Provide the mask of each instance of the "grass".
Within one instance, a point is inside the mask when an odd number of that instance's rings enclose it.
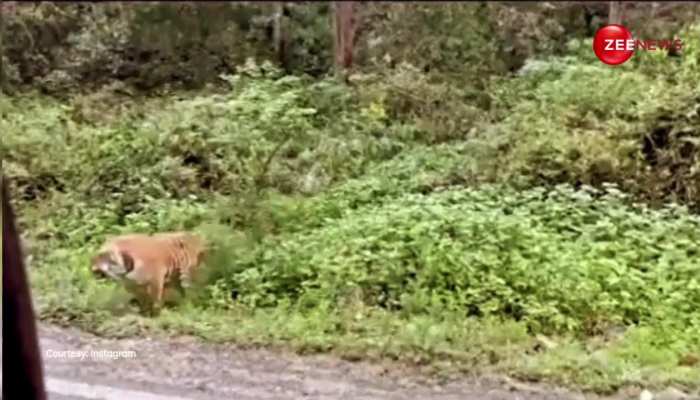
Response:
[[[336,310],[321,307],[302,311],[290,306],[282,306],[253,310],[235,308],[223,310],[187,305],[181,305],[172,309],[167,309],[155,320],[128,313],[118,316],[110,312],[67,310],[42,316],[48,321],[76,325],[106,337],[126,337],[139,334],[192,335],[208,341],[234,343],[245,346],[281,346],[302,353],[330,352],[348,360],[394,360],[400,363],[419,366],[428,372],[445,375],[461,372],[504,373],[524,380],[543,381],[605,393],[627,385],[657,388],[671,385],[689,390],[696,389],[699,376],[696,364],[685,365],[683,359],[691,356],[697,347],[683,345],[674,349],[664,349],[659,342],[668,334],[661,328],[631,328],[615,339],[590,338],[585,340],[566,336],[552,336],[546,342],[555,344],[554,348],[545,348],[535,336],[529,334],[524,324],[506,320],[465,318],[461,315],[429,315],[402,317],[382,310],[359,307]],[[680,342],[694,339],[689,332]]]
[[[243,344],[287,346],[301,352],[333,352],[347,358],[392,359],[402,362],[428,366],[443,373],[475,369],[508,373],[524,379],[544,380],[604,392],[628,385],[697,387],[699,368],[690,361],[700,352],[697,277],[700,266],[696,261],[700,220],[680,208],[657,210],[628,205],[612,186],[607,193],[575,191],[565,186],[553,190],[533,189],[523,192],[495,186],[471,190],[455,189],[426,194],[387,194],[336,214],[325,202],[340,196],[349,204],[381,189],[358,191],[340,187],[291,210],[320,217],[329,212],[321,225],[308,219],[306,228],[280,206],[270,219],[283,218],[277,229],[289,231],[257,240],[219,226],[200,227],[226,246],[216,252],[209,266],[217,275],[195,295],[154,319],[141,318],[128,308],[126,293],[119,287],[94,281],[87,271],[88,249],[77,244],[73,249],[55,249],[31,276],[42,318],[61,323],[75,324],[102,335],[129,336],[145,331],[195,335],[208,340]],[[175,204],[163,214],[183,212]],[[231,301],[231,289],[239,294],[236,302]],[[543,335],[550,346],[542,346]]]

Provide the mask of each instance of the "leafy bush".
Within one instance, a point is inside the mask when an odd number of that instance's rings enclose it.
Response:
[[[5,101],[4,131],[11,132],[1,146],[7,171],[29,199],[50,188],[61,191],[71,190],[93,200],[116,196],[129,203],[141,203],[149,198],[180,197],[210,191],[229,194],[273,187],[288,193],[313,193],[340,178],[359,174],[368,160],[379,160],[392,157],[402,146],[385,123],[370,113],[359,113],[333,81],[325,81],[308,86],[309,81],[291,76],[281,76],[271,65],[259,67],[253,64],[239,75],[226,78],[233,89],[228,94],[195,98],[170,104],[165,110],[151,109],[145,118],[136,111],[126,112],[126,118],[95,125],[74,121],[77,104],[72,107],[55,103],[41,104],[28,101]],[[25,118],[28,109],[41,113],[40,118]],[[56,157],[36,157],[52,152]],[[353,112],[360,114],[355,119],[348,116]]]
[[[392,70],[383,71],[379,73],[357,74],[351,77],[352,82],[361,88],[360,99],[379,115],[392,121],[400,121],[412,126],[412,139],[431,144],[463,140],[467,138],[477,124],[484,120],[485,111],[489,105],[483,102],[488,99],[478,95],[474,88],[455,86],[446,82],[436,81],[411,64],[403,63]]]
[[[485,165],[492,165],[494,169],[484,168],[498,178],[524,176],[535,181],[551,183],[563,182],[599,185],[604,182],[615,182],[628,191],[653,200],[668,199],[690,204],[699,204],[697,172],[700,166],[697,156],[697,137],[699,124],[696,89],[700,83],[696,70],[697,57],[692,51],[679,63],[672,59],[656,60],[664,65],[663,76],[670,74],[680,78],[670,82],[649,79],[649,70],[629,63],[615,69],[601,65],[589,65],[572,56],[530,63],[518,78],[508,81],[499,78],[492,83],[495,124],[488,121],[476,129],[478,140],[487,144],[488,153],[482,157]],[[572,43],[571,51],[575,54],[587,45]],[[661,74],[658,64],[656,73]]]
[[[534,332],[573,331],[593,334],[616,324],[654,323],[667,320],[669,315],[678,315],[680,327],[697,321],[692,310],[699,301],[696,278],[699,266],[694,260],[700,250],[697,232],[700,219],[671,210],[657,211],[628,208],[617,199],[613,189],[606,195],[560,187],[550,192],[538,189],[517,193],[504,188],[494,187],[477,190],[451,190],[428,195],[406,194],[380,205],[368,205],[352,210],[314,230],[266,240],[254,257],[238,267],[241,272],[228,278],[229,285],[241,293],[243,301],[256,306],[272,305],[287,298],[313,306],[325,301],[340,302],[348,296],[358,296],[368,305],[398,309],[410,315],[438,310],[461,311],[466,315],[497,316],[526,321]]]
[[[207,82],[213,82],[220,73],[232,72],[235,66],[251,56],[270,56],[271,52],[264,44],[268,42],[267,37],[259,42],[255,34],[259,28],[254,23],[255,19],[269,11],[269,7],[243,4],[208,4],[194,7],[190,4],[143,4],[130,7],[103,4],[99,6],[92,6],[46,2],[39,5],[18,5],[15,12],[8,13],[6,35],[17,39],[6,44],[7,63],[17,70],[19,83],[32,85],[54,95],[62,96],[69,92],[73,92],[119,80],[141,89],[160,89],[173,85],[200,87]]]

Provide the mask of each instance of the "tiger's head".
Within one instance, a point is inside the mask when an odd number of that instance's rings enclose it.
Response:
[[[91,271],[96,278],[99,279],[111,278],[117,280],[123,279],[125,275],[132,271],[134,267],[134,260],[127,252],[120,252],[117,254],[112,251],[103,251],[95,255],[91,260]]]

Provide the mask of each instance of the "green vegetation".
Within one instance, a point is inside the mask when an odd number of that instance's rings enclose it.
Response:
[[[437,76],[406,62],[387,70],[369,68],[351,75],[347,82],[284,73],[269,63],[246,62],[216,90],[135,98],[109,88],[60,100],[35,94],[0,99],[3,173],[10,176],[22,227],[31,246],[31,280],[42,319],[79,326],[104,335],[124,336],[146,331],[195,335],[213,341],[289,346],[300,351],[331,351],[350,359],[385,358],[432,367],[439,373],[466,370],[496,371],[525,379],[537,379],[604,392],[630,385],[700,389],[700,103],[700,24],[681,31],[687,47],[681,59],[645,54],[620,67],[610,68],[591,58],[590,39],[571,39],[562,54],[529,61],[518,75],[496,75],[462,86],[448,74]],[[153,319],[136,314],[123,288],[91,278],[87,260],[108,234],[196,229],[215,244],[198,289]]]

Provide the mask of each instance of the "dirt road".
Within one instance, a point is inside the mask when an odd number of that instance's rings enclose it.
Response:
[[[238,349],[231,346],[206,344],[191,338],[164,339],[148,338],[114,340],[101,338],[76,330],[40,324],[40,344],[44,362],[47,387],[52,400],[116,399],[151,400],[193,400],[238,399],[242,400],[331,399],[361,400],[366,399],[409,400],[581,400],[595,397],[539,387],[516,387],[504,382],[463,379],[457,382],[438,384],[406,372],[389,372],[383,366],[347,362],[327,356],[304,357],[261,350]]]

